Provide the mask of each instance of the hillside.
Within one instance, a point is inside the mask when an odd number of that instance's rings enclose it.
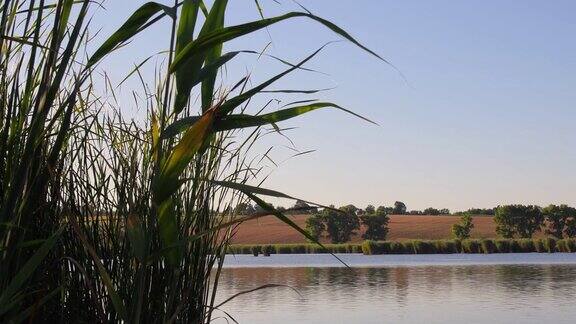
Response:
[[[420,216],[410,215],[390,215],[390,230],[388,239],[393,240],[424,239],[443,239],[451,237],[451,226],[459,221],[459,217],[455,216],[430,216],[424,215]],[[237,233],[233,240],[233,243],[241,244],[290,243],[302,243],[307,241],[296,231],[272,216],[268,216],[263,218],[247,222],[239,226]],[[472,232],[472,238],[481,238],[496,237],[495,230],[495,225],[491,216],[476,216],[474,219],[474,228]],[[304,228],[306,219],[309,215],[294,215],[290,218]],[[361,241],[361,231],[353,239],[354,243]]]

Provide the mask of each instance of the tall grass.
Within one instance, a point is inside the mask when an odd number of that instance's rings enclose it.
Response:
[[[0,223],[0,321],[22,320],[31,315],[49,322],[164,322],[209,323],[221,305],[214,304],[221,267],[231,235],[240,222],[270,214],[274,215],[313,241],[307,233],[265,201],[262,196],[293,198],[279,192],[249,185],[259,173],[247,156],[266,126],[280,132],[278,123],[321,108],[337,109],[359,116],[331,102],[298,101],[273,112],[259,112],[250,106],[251,100],[286,75],[299,70],[320,52],[320,48],[296,64],[283,61],[287,66],[285,71],[253,87],[246,77],[228,86],[216,83],[223,67],[237,56],[253,52],[224,52],[225,43],[283,21],[299,18],[311,19],[379,58],[336,25],[308,12],[295,12],[233,26],[225,25],[228,0],[214,0],[207,9],[202,1],[186,0],[166,5],[150,1],[139,8],[102,44],[84,60],[88,38],[86,22],[91,1],[59,0],[55,2],[6,0],[1,3],[1,62],[0,169],[2,173]],[[173,28],[165,37],[167,69],[159,69],[155,90],[145,89],[143,104],[148,116],[146,125],[125,118],[120,107],[115,107],[101,99],[90,83],[98,63],[119,48],[130,50],[129,43],[134,36],[144,33],[162,20],[168,20]],[[265,211],[254,216],[238,217],[231,214],[234,205],[247,200],[257,203]],[[238,135],[244,127],[253,129],[240,140]],[[273,254],[271,245],[260,251]]]
[[[89,85],[84,86],[91,73],[91,65],[82,63],[85,46],[88,39],[87,29],[88,13],[91,1],[79,1],[63,0],[54,2],[6,0],[0,2],[2,9],[0,20],[0,296],[0,322],[20,321],[48,307],[64,289],[58,269],[64,256],[57,243],[65,230],[64,212],[61,202],[67,167],[65,160],[68,155],[74,154],[68,143],[69,135],[75,131],[77,122],[82,119],[83,99]],[[96,64],[99,59],[94,59],[91,64]]]
[[[363,253],[368,255],[377,254],[432,254],[439,253],[443,254],[460,253],[470,253],[475,254],[482,253],[486,254],[497,253],[534,253],[532,252],[547,253],[562,252],[567,253],[576,252],[576,240],[570,239],[556,240],[552,238],[547,238],[543,239],[505,239],[461,240],[409,241],[404,242],[382,241],[363,241],[362,248]]]
[[[270,253],[281,254],[311,254],[334,253],[362,253],[362,244],[353,243],[345,244],[324,244],[324,247],[321,247],[316,244],[307,243],[303,244],[233,244],[227,247],[227,254],[254,254],[254,250],[260,253],[267,249]]]

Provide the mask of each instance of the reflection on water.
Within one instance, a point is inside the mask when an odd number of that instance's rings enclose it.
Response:
[[[576,264],[491,265],[405,266],[370,268],[229,268],[223,270],[219,291],[220,300],[239,292],[272,283],[289,285],[299,292],[300,296],[291,289],[279,288],[261,290],[238,298],[222,307],[242,323],[460,323],[576,323]],[[226,323],[223,319],[215,323]]]

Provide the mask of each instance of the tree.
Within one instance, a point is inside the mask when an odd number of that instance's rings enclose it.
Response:
[[[297,200],[292,208],[297,210],[292,212],[294,213],[303,214],[309,214],[317,212],[317,210],[315,207],[311,207],[309,204],[302,200]]]
[[[243,203],[239,203],[235,209],[235,213],[238,215],[251,215],[255,213],[255,209],[254,208],[251,204]]]
[[[471,231],[474,227],[473,220],[471,214],[467,213],[462,215],[460,219],[460,223],[454,224],[452,227],[452,233],[455,238],[460,239],[466,239],[470,237]]]
[[[365,213],[368,214],[374,214],[375,212],[375,207],[372,205],[368,205],[365,209]]]
[[[548,227],[546,230],[546,233],[553,236],[557,238],[562,238],[566,232],[573,232],[570,230],[567,231],[567,223],[572,219],[576,218],[576,209],[563,204],[559,206],[555,205],[550,205],[542,210],[543,215],[544,214]],[[572,223],[570,221],[570,226]]]
[[[323,217],[319,214],[316,214],[311,216],[306,219],[306,229],[309,234],[317,241],[319,240],[323,232],[324,232],[326,228]]]
[[[440,209],[439,212],[442,215],[450,215],[450,210],[446,208],[442,208],[444,209]]]
[[[384,207],[379,207],[376,212],[372,205],[372,213],[367,213],[361,216],[360,218],[366,229],[365,233],[362,236],[363,239],[372,240],[385,240],[387,236],[389,230],[388,226],[389,222],[389,217],[386,212]]]
[[[359,210],[357,207],[351,204],[345,206],[343,206],[339,208],[341,210],[346,213],[352,214],[356,216]]]
[[[282,206],[278,206],[277,208],[276,206],[276,209],[278,212],[285,213],[287,209],[286,208]]]
[[[440,211],[438,209],[431,207],[427,208],[423,211],[424,216],[425,215],[440,215]]]
[[[544,217],[539,207],[531,205],[527,206],[521,205],[508,205],[504,206],[498,206],[494,218],[497,225],[496,232],[505,238],[512,238],[516,236],[523,238],[531,238],[535,232],[540,230],[544,222]]]
[[[407,209],[406,205],[403,202],[397,201],[394,203],[394,207],[392,213],[392,214],[401,215],[406,214]]]
[[[340,208],[341,212],[326,208],[319,214],[323,220],[327,233],[330,238],[332,243],[344,243],[350,241],[351,237],[360,226],[359,218],[355,213],[356,209],[353,205],[349,205]]]
[[[564,233],[566,237],[571,238],[572,238],[576,237],[576,217],[572,217],[574,218],[571,218],[566,221],[566,225]]]
[[[267,212],[267,210],[260,206],[261,205],[255,204],[253,208],[253,210],[254,210],[252,214],[257,214],[255,213],[262,214],[263,214]],[[272,207],[275,207],[271,204],[268,204]]]

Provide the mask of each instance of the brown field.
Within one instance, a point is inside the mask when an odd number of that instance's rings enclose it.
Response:
[[[424,240],[433,239],[446,239],[451,237],[451,226],[459,221],[459,216],[435,216],[395,215],[391,215],[390,219],[388,240],[399,240],[420,239]],[[268,216],[263,218],[247,222],[239,226],[238,231],[232,243],[241,244],[246,244],[305,243],[306,239],[299,233],[274,217]],[[474,219],[474,228],[472,232],[472,238],[491,238],[496,237],[495,226],[492,217],[486,216],[476,216]],[[305,225],[305,221],[308,215],[295,215],[289,217],[303,228]],[[352,242],[358,242],[362,241],[360,232],[353,238]]]

